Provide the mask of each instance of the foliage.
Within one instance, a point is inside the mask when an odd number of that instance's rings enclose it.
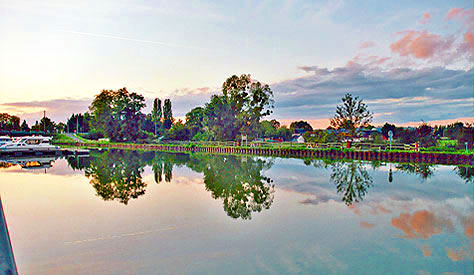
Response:
[[[260,123],[260,131],[259,136],[262,137],[278,138],[279,137],[277,132],[279,128],[275,127],[276,123],[272,122],[277,120],[270,121],[266,120],[265,120]]]
[[[20,130],[20,119],[18,116],[10,115],[6,113],[0,113],[0,130],[5,130],[9,131],[16,130],[16,131]]]
[[[168,134],[164,137],[167,139],[184,141],[185,140],[189,140],[190,136],[190,131],[188,127],[187,128],[185,124],[183,124],[181,120],[179,120],[174,124],[173,124],[171,128],[167,133]]]
[[[331,126],[337,129],[344,129],[349,133],[350,137],[354,138],[359,136],[357,129],[361,127],[367,127],[372,120],[373,117],[371,112],[368,111],[367,106],[359,97],[353,97],[351,94],[347,93],[342,99],[343,104],[336,107],[336,114],[330,121]]]
[[[204,123],[208,130],[214,132],[210,135],[219,140],[234,140],[241,135],[246,135],[250,138],[255,137],[259,127],[259,120],[263,117],[271,114],[273,106],[273,93],[268,85],[264,85],[257,81],[252,81],[250,75],[243,75],[239,76],[233,75],[226,80],[222,86],[222,95],[213,95],[209,103],[206,104],[204,112]]]
[[[100,132],[99,132],[94,129],[86,133],[80,135],[86,139],[91,140],[97,140],[101,138],[104,138],[104,135]]]
[[[470,166],[458,166],[454,168],[454,169],[457,175],[461,177],[465,182],[466,183],[474,183],[474,167]]]
[[[68,120],[65,127],[67,132],[72,133],[76,132],[80,133],[89,132],[90,128],[89,124],[91,120],[90,114],[86,112],[87,113],[81,114],[72,114],[70,118]]]
[[[416,130],[416,139],[419,144],[424,147],[432,146],[436,143],[435,139],[433,135],[433,128],[425,123],[422,123]]]
[[[145,106],[144,101],[145,101],[144,97],[138,94],[128,92],[126,88],[123,88],[116,91],[110,90],[102,90],[100,94],[95,96],[94,100],[89,108],[91,112],[93,127],[107,137],[114,141],[136,140],[138,138],[143,137],[143,131],[140,131],[140,120],[143,115],[140,111]]]
[[[309,131],[313,131],[313,127],[306,121],[295,121],[290,124],[290,129],[294,132],[298,129],[300,129],[306,132]]]
[[[22,125],[21,123],[20,130],[23,131],[30,131],[30,128],[27,123],[26,120],[23,120]]]
[[[164,119],[163,125],[165,129],[170,129],[173,122],[172,110],[171,101],[170,99],[165,99],[163,109],[163,121]]]
[[[250,219],[253,212],[260,212],[264,209],[269,209],[273,201],[274,185],[271,185],[272,180],[266,176],[262,175],[262,171],[270,168],[273,164],[262,159],[244,158],[233,156],[219,156],[197,155],[192,157],[187,166],[196,171],[204,173],[204,182],[206,186],[206,190],[210,191],[214,199],[221,199],[224,205],[224,209],[227,215],[235,219],[240,218],[245,220]]]
[[[36,123],[32,128],[33,131],[43,131],[49,133],[57,132],[56,131],[56,126],[55,124],[51,119],[47,117],[43,117],[40,122],[41,123],[36,122]]]
[[[308,132],[304,133],[303,136],[306,142],[323,143],[327,142],[329,134],[328,131],[324,130],[314,130],[316,131]]]
[[[279,137],[283,139],[284,141],[288,141],[291,140],[292,135],[292,131],[288,128],[285,126],[281,126],[277,131],[277,137]]]
[[[193,137],[199,132],[203,131],[204,123],[203,125],[204,119],[204,109],[201,107],[196,107],[189,111],[186,115],[186,121],[185,125],[189,130],[189,135],[191,138]]]
[[[330,180],[336,184],[337,192],[343,194],[342,200],[346,205],[350,205],[354,202],[358,202],[362,201],[367,192],[368,188],[373,187],[373,180],[366,170],[361,162],[357,161],[352,161],[350,162],[335,162],[331,167],[332,174],[331,172]]]
[[[154,132],[156,136],[158,133],[158,128],[160,125],[162,117],[162,104],[160,99],[159,98],[155,98],[154,100],[152,112],[152,120],[154,124]]]
[[[145,193],[147,184],[143,180],[141,175],[144,171],[143,166],[143,156],[135,151],[115,151],[111,152],[105,152],[91,162],[89,166],[85,168],[85,175],[90,179],[90,183],[96,190],[98,196],[105,200],[117,200],[124,204],[128,204],[129,200],[137,198]]]
[[[421,176],[422,179],[425,180],[431,177],[434,173],[435,169],[433,165],[418,163],[401,163],[397,164],[396,168],[401,171],[408,174],[415,174]]]

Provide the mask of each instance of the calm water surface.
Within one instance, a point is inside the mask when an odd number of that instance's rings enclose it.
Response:
[[[249,157],[147,153],[128,151],[97,152],[86,158],[55,159],[50,167],[28,168],[6,162],[0,163],[0,192],[17,265],[21,274],[279,274],[283,273],[332,274],[473,274],[473,167],[439,166],[376,163]],[[47,159],[36,159],[49,164]]]

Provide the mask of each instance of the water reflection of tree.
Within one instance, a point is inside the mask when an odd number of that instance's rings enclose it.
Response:
[[[129,200],[137,198],[145,193],[146,188],[146,184],[142,179],[143,168],[147,159],[146,154],[141,154],[135,151],[112,151],[105,152],[91,161],[89,166],[85,168],[85,175],[92,180],[89,181],[95,189],[98,195],[105,200],[117,200],[122,203],[128,204]]]
[[[171,182],[172,178],[173,166],[182,166],[186,164],[189,160],[189,154],[161,153],[156,153],[152,161],[152,169],[154,173],[154,178],[156,183],[162,182],[164,177],[165,182]]]
[[[343,194],[342,200],[346,205],[350,205],[354,202],[358,202],[362,201],[368,190],[373,184],[372,178],[364,167],[362,163],[355,161],[350,162],[336,162],[331,165],[331,174],[330,179],[335,183],[337,190],[338,194]]]
[[[83,170],[88,167],[89,167],[92,159],[91,157],[80,157],[76,156],[76,157],[71,156],[66,158],[67,161],[69,166],[74,170]]]
[[[270,184],[273,182],[270,178],[263,175],[262,171],[269,169],[273,164],[271,161],[251,158],[244,158],[233,156],[215,156],[201,155],[192,157],[188,165],[193,170],[204,173],[204,182],[208,191],[210,191],[214,199],[222,199],[224,204],[224,209],[228,215],[233,218],[251,219],[252,212],[260,212],[264,209],[269,209],[274,200],[274,185]]]
[[[460,177],[467,183],[474,183],[474,167],[470,166],[458,166],[454,168],[455,173]]]
[[[401,171],[408,174],[415,174],[421,176],[422,179],[425,180],[429,179],[434,173],[435,169],[433,165],[416,163],[400,163],[396,165],[397,170]]]

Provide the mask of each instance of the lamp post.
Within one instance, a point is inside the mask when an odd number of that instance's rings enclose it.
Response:
[[[466,154],[468,151],[468,142],[465,142]]]

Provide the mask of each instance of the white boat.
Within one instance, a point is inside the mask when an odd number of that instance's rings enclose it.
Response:
[[[0,146],[11,143],[12,141],[12,139],[8,136],[0,136]]]
[[[58,151],[60,147],[51,145],[50,143],[51,137],[34,136],[32,137],[21,137],[18,141],[6,144],[0,146],[0,153],[6,153],[27,152],[51,152]]]

